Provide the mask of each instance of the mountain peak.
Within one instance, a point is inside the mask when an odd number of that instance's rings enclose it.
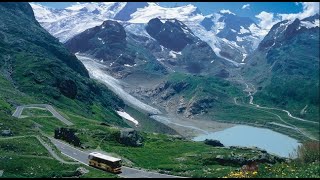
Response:
[[[31,19],[36,21],[36,19],[35,19],[32,7],[28,4],[30,3],[19,3],[11,2],[8,2],[4,3],[0,3],[0,5],[7,9],[8,10],[12,10],[10,11],[22,13],[26,15],[27,15],[27,17],[31,18]]]

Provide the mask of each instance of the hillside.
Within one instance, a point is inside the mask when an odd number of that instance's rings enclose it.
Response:
[[[29,98],[27,102],[44,103],[52,104],[60,108],[64,108],[70,111],[86,117],[94,117],[101,120],[118,125],[127,126],[113,110],[120,107],[124,107],[124,103],[109,90],[104,86],[89,78],[88,72],[80,61],[63,46],[60,42],[41,27],[34,17],[31,6],[27,3],[0,3],[1,12],[0,21],[1,21],[0,32],[0,47],[1,57],[0,55],[1,96],[5,104],[12,110],[14,106],[26,103],[23,99]],[[21,99],[11,94],[19,94],[26,97]],[[7,115],[11,115],[10,111],[6,111]],[[12,91],[7,90],[12,89]]]
[[[254,84],[257,91],[254,96],[256,102],[265,105],[270,105],[292,111],[295,116],[315,121],[319,120],[319,36],[319,25],[317,26],[316,22],[319,21],[319,14],[302,20],[297,19],[293,21],[283,21],[278,23],[273,26],[268,34],[263,40],[256,51],[252,55],[248,57],[248,64],[242,70],[243,75]]]

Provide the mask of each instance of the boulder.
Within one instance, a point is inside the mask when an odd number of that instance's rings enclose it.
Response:
[[[80,139],[75,135],[75,131],[74,129],[62,128],[57,128],[56,130],[55,128],[54,138],[59,139],[60,139],[64,140],[74,145],[75,146],[76,146],[80,147],[81,145]]]
[[[204,143],[208,145],[210,145],[216,147],[224,147],[224,146],[221,142],[217,140],[205,139]]]
[[[127,128],[120,131],[119,143],[129,146],[138,147],[143,145],[143,139],[141,135],[135,130],[131,128]]]
[[[213,107],[214,103],[216,100],[215,98],[209,97],[203,97],[199,99],[192,99],[189,103],[186,115],[189,117],[198,114],[202,114],[207,113],[209,108]]]
[[[85,174],[89,172],[90,171],[85,168],[81,167],[80,167],[76,169],[76,172],[77,176],[80,176]]]
[[[2,130],[1,133],[2,136],[12,136],[13,134],[11,130],[9,129],[7,130]]]

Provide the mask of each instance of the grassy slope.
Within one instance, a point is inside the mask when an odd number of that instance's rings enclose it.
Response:
[[[199,76],[193,75],[188,75],[180,73],[173,73],[169,75],[168,80],[170,82],[176,83],[177,82],[182,82],[182,81],[190,84],[191,86],[181,91],[184,96],[189,100],[193,97],[196,96],[200,97],[208,95],[213,96],[211,95],[217,96],[219,97],[219,101],[222,102],[225,100],[231,102],[231,97],[235,96],[239,96],[240,94],[239,90],[233,85],[227,81],[224,80],[220,78],[212,77]]]
[[[47,151],[39,142],[35,137],[20,137],[22,138],[8,139],[0,139],[0,158],[2,163],[0,165],[0,169],[4,171],[2,177],[7,178],[42,178],[65,177],[72,177],[77,176],[76,171],[77,167],[84,167],[89,170],[89,173],[84,175],[83,177],[104,177],[106,178],[115,177],[115,175],[99,171],[93,168],[82,166],[84,165],[74,165],[62,164],[56,160],[52,158],[50,154]]]
[[[213,106],[203,118],[209,118],[217,121],[253,125],[251,126],[265,127],[287,135],[302,141],[307,140],[304,136],[294,130],[268,124],[270,122],[274,122],[284,124],[275,114],[279,115],[285,121],[294,125],[315,137],[319,137],[319,125],[302,122],[291,118],[284,112],[276,110],[271,110],[259,109],[248,105],[249,100],[246,96],[247,94],[242,91],[242,87],[227,81],[214,77],[194,76],[175,73],[168,77],[169,81],[174,83],[181,82],[186,82],[192,85],[178,93],[182,96],[189,100],[195,97],[198,98],[206,96],[209,97],[218,97],[218,101],[214,102]],[[234,102],[234,97],[238,97],[237,100],[238,106]],[[260,103],[259,99],[255,99],[255,103]],[[266,105],[270,107],[270,104]]]
[[[1,82],[0,96],[6,105],[14,106],[30,103],[43,103],[52,104],[59,108],[68,110],[86,117],[95,118],[108,123],[123,126],[127,126],[113,110],[118,107],[123,107],[125,103],[103,85],[89,78],[87,71],[81,62],[72,54],[55,38],[42,28],[35,19],[33,15],[32,9],[28,3],[0,3],[0,20],[2,23],[0,27],[0,84]]]
[[[255,103],[267,106],[271,106],[289,110],[294,116],[296,116],[315,121],[319,121],[319,29],[312,31],[310,31],[300,34],[289,40],[284,41],[280,47],[272,48],[268,53],[264,52],[257,52],[252,61],[256,61],[258,65],[251,67],[245,68],[244,71],[246,78],[253,80],[257,85],[262,87],[262,90],[257,92],[255,95]],[[307,113],[303,115],[300,115],[300,111],[308,104]],[[273,64],[273,68],[267,74],[265,70],[270,68]]]

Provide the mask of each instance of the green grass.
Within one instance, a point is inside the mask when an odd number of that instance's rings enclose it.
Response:
[[[24,116],[32,117],[47,116],[53,116],[51,112],[46,109],[40,108],[42,109],[38,108],[24,108],[24,109],[21,115]]]
[[[139,167],[147,169],[156,170],[160,172],[167,173],[175,175],[191,177],[221,177],[227,174],[232,170],[239,168],[237,165],[223,165],[216,162],[214,160],[210,161],[210,159],[214,159],[218,155],[228,156],[232,152],[238,155],[242,155],[243,157],[250,158],[257,155],[257,153],[245,150],[237,149],[216,148],[205,144],[202,142],[194,142],[160,134],[154,134],[144,133],[143,136],[145,140],[143,147],[130,147],[122,145],[113,140],[107,138],[102,140],[102,136],[93,135],[90,139],[91,144],[91,148],[95,149],[95,147],[109,153],[113,153],[117,156],[124,158],[131,162],[125,165]],[[87,139],[81,138],[85,141]]]
[[[139,126],[137,128],[132,122],[130,126],[139,131],[150,132],[160,133],[171,134],[177,134],[177,132],[171,128],[149,117],[147,114],[140,112],[133,108],[128,106],[127,105],[124,109],[125,113],[126,112],[135,119],[139,122]],[[129,122],[128,122],[129,124],[131,123]]]
[[[320,163],[318,162],[314,162],[306,164],[302,166],[293,162],[294,163],[280,163],[273,166],[262,165],[257,174],[256,178],[267,178],[271,177],[282,178],[320,178]]]
[[[103,177],[107,178],[116,177],[116,175],[97,170],[93,168],[80,165],[75,165],[63,164],[56,160],[52,158],[48,152],[40,143],[35,137],[20,137],[7,139],[0,138],[0,169],[4,171],[2,178],[42,178],[65,177],[72,177],[77,176],[76,171],[77,167],[83,167],[89,169],[89,173],[84,175],[83,178],[90,177]]]
[[[50,156],[48,152],[40,143],[36,138],[32,136],[32,137],[19,138],[9,139],[0,139],[0,154],[13,154],[26,155],[45,156]]]
[[[41,129],[42,131],[51,136],[55,135],[54,134],[54,130],[57,128],[62,127],[66,127],[66,125],[56,118],[54,117],[30,117],[26,118],[23,118],[29,120],[32,122],[34,122],[42,126]]]
[[[308,104],[307,112],[303,118],[319,122],[319,41],[319,29],[315,29],[314,31],[308,31],[294,35],[294,36],[283,41],[281,47],[273,47],[267,51],[256,51],[253,55],[254,57],[249,64],[253,62],[257,65],[253,66],[247,66],[243,68],[243,73],[247,79],[255,82],[256,87],[260,87],[262,89],[255,94],[255,99],[256,103],[270,107],[276,107],[288,110],[295,116],[299,116],[302,109]],[[273,68],[267,71],[271,66],[272,64]]]
[[[110,173],[104,172],[91,168],[81,165],[72,165],[62,164],[54,159],[50,159],[43,157],[26,157],[18,155],[13,155],[7,156],[2,154],[0,158],[3,163],[0,164],[0,168],[5,171],[2,176],[4,178],[54,178],[69,177],[73,177],[77,176],[76,171],[77,167],[84,167],[89,170],[89,173],[84,175],[82,178],[97,177],[112,178],[117,177]]]
[[[168,76],[168,81],[172,83],[185,82],[189,84],[190,84],[190,86],[182,90],[181,93],[185,98],[189,100],[195,96],[201,97],[204,96],[208,95],[213,96],[218,96],[220,100],[220,101],[227,100],[227,102],[230,97],[235,97],[241,95],[241,94],[240,90],[229,82],[220,78],[204,76],[189,75],[180,73],[173,73]]]
[[[36,132],[33,128],[34,124],[30,121],[22,119],[18,119],[7,115],[8,114],[2,113],[0,111],[0,123],[1,123],[0,127],[0,131],[2,130],[6,130],[10,129],[13,134],[13,135],[18,136],[31,135],[36,134]]]
[[[77,136],[80,138],[81,142],[93,149],[101,150],[113,154],[114,156],[124,158],[124,164],[129,166],[145,168],[145,169],[156,170],[163,173],[168,173],[176,175],[192,177],[221,177],[240,167],[236,165],[224,165],[209,159],[213,159],[218,155],[222,155],[226,156],[230,155],[231,151],[237,155],[241,154],[245,157],[250,158],[257,155],[257,153],[245,150],[235,149],[216,148],[205,144],[202,142],[194,142],[185,140],[175,137],[162,134],[142,133],[145,140],[143,147],[128,147],[118,143],[117,138],[119,135],[119,128],[110,126],[105,126],[100,124],[101,122],[79,116],[68,112],[62,113],[72,122],[74,123],[73,128],[77,129]],[[36,118],[38,123],[47,122],[43,125],[51,126],[46,124],[51,121],[41,121],[41,118]],[[50,133],[50,129],[42,128],[46,133]],[[53,118],[51,122],[56,122]],[[51,128],[52,131],[55,128]]]

